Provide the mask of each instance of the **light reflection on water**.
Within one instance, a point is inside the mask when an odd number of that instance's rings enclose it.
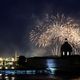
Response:
[[[16,80],[15,77],[16,76],[14,76],[2,75],[1,77],[0,75],[0,80]]]
[[[54,74],[50,75],[45,76],[47,75],[42,76],[44,75],[38,75],[38,76],[34,74],[35,78],[34,77],[30,75],[30,76],[27,76],[26,72],[28,72],[30,74],[30,72],[25,70],[0,70],[0,80],[28,80],[29,77],[29,80],[35,80],[36,77],[38,79],[36,80],[40,79],[38,80],[80,80],[80,77],[79,77],[72,79],[66,78],[68,79],[62,77],[65,77],[63,76],[59,77],[61,76],[55,76]],[[34,72],[35,72],[35,71],[34,70]],[[67,76],[66,75],[66,77],[67,77]],[[33,77],[33,78],[32,79],[32,77]]]
[[[60,77],[56,77],[50,78],[51,77],[47,78],[49,77],[45,78],[45,76],[36,78],[27,78],[27,75],[26,77],[22,77],[21,79],[21,74],[19,79],[19,76],[15,76],[5,75],[1,75],[0,78],[0,80],[29,80],[27,79],[32,80],[38,79],[36,80],[40,79],[38,80],[80,80],[80,76],[79,78],[69,79],[64,78],[66,79],[64,79]],[[31,75],[31,77],[32,77],[32,76]]]

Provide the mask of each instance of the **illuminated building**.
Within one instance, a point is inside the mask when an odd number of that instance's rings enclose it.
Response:
[[[61,47],[61,56],[70,56],[72,51],[72,47],[71,46],[68,42],[66,38],[65,41],[63,45]]]
[[[0,69],[4,68],[5,69],[11,69],[9,68],[14,69],[14,65],[16,64],[13,64],[17,61],[14,60],[16,59],[12,57],[6,58],[4,58],[0,57]]]
[[[7,69],[14,69],[16,67],[14,67],[16,64],[16,60],[17,62],[18,54],[16,50],[14,57],[5,57],[7,58],[0,57],[0,69],[4,69],[2,68]]]

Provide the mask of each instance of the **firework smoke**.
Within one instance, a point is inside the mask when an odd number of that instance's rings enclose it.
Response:
[[[73,47],[76,49],[80,47],[80,33],[79,24],[74,21],[76,20],[73,20],[73,19],[69,17],[67,18],[63,15],[59,16],[61,15],[53,16],[46,15],[46,18],[42,21],[44,22],[41,22],[36,26],[34,30],[31,31],[30,35],[30,39],[34,44],[40,46],[38,47],[42,47],[46,48],[51,49],[51,50],[53,54],[56,53],[60,53],[57,51],[60,51],[60,46],[65,42],[65,38],[67,38],[68,41],[72,46]],[[59,45],[59,49],[58,47]]]

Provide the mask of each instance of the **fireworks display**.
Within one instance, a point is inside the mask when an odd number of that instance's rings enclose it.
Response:
[[[73,46],[71,47],[75,47],[75,49],[79,48],[80,46],[80,30],[79,25],[76,21],[75,23],[75,20],[69,17],[67,18],[63,15],[59,16],[61,15],[51,16],[47,15],[46,17],[42,22],[41,24],[41,22],[37,25],[36,25],[35,29],[31,31],[30,35],[30,39],[34,44],[39,46],[40,47],[45,47],[43,48],[49,47],[47,48],[52,47],[52,49],[53,53],[56,49],[54,50],[55,47],[58,46],[62,45],[65,41],[65,38],[67,38],[68,42]],[[58,48],[57,49],[58,51]]]

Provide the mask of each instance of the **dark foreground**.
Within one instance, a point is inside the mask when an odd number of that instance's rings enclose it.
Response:
[[[24,68],[22,65],[22,67],[18,66],[17,68],[12,70],[13,69],[6,69],[0,70],[0,80],[80,80],[80,56],[71,56],[65,57],[66,56],[62,57],[41,57],[29,58],[25,66],[24,64]]]

